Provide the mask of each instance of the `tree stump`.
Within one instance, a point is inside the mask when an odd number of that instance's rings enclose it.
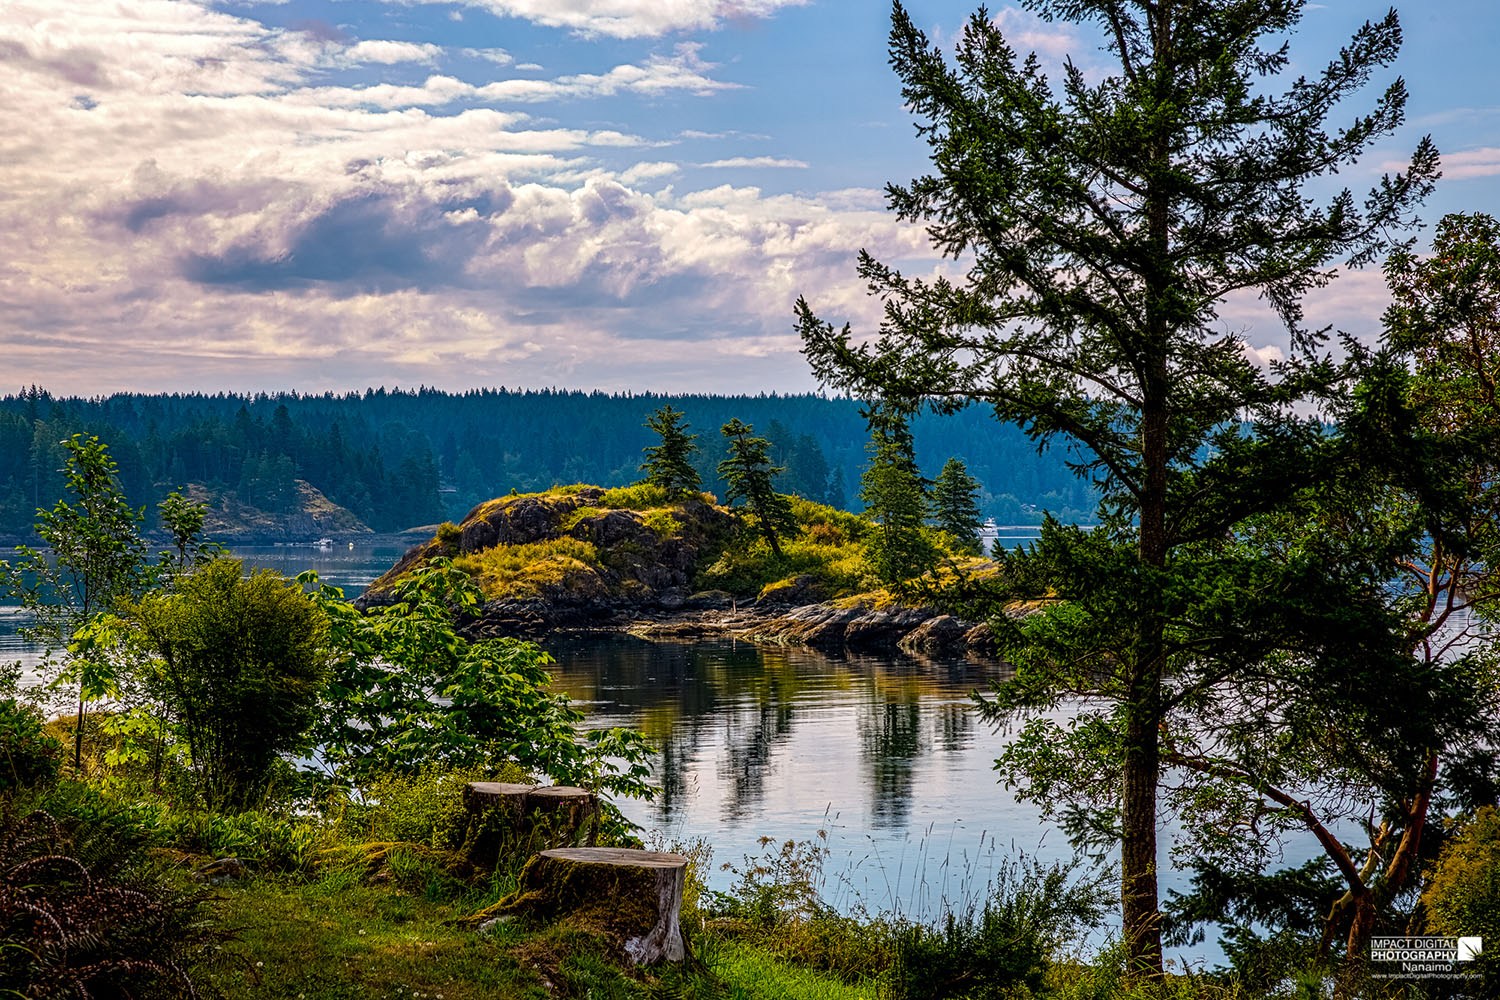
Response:
[[[677,854],[613,848],[568,848],[543,851],[530,859],[521,872],[518,890],[469,920],[482,928],[507,915],[526,913],[545,920],[567,919],[610,935],[633,964],[646,965],[661,961],[681,962],[687,955],[680,922],[687,858]]]
[[[475,864],[492,868],[504,850],[524,850],[528,855],[537,849],[575,844],[581,837],[591,845],[596,835],[600,809],[597,795],[584,789],[568,786],[542,786],[496,782],[471,782],[465,788],[464,803],[467,814],[464,853]]]

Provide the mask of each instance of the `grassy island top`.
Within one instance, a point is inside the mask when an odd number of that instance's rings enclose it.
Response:
[[[646,484],[609,489],[577,483],[536,493],[514,494],[480,503],[458,524],[446,523],[371,585],[377,593],[435,557],[446,557],[477,581],[488,600],[650,600],[672,590],[683,596],[705,591],[721,591],[745,600],[794,591],[816,600],[886,603],[894,596],[871,568],[867,548],[880,527],[867,517],[789,496],[796,527],[781,542],[778,557],[757,532],[753,513],[719,504],[714,494],[698,493],[673,501],[662,488]],[[987,561],[963,554],[952,535],[925,527],[920,535],[932,557],[929,567],[935,584],[941,571],[983,569]]]

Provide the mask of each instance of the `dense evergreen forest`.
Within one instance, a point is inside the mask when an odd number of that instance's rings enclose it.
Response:
[[[296,497],[295,480],[305,480],[379,532],[460,518],[475,503],[516,489],[523,492],[574,481],[618,486],[638,479],[643,449],[655,439],[643,421],[665,402],[683,410],[698,443],[697,468],[708,489],[724,492],[713,470],[725,451],[718,428],[736,416],[771,441],[783,491],[858,510],[858,481],[868,462],[867,432],[858,401],[809,394],[742,397],[490,389],[459,393],[379,388],[339,395],[121,394],[98,398],[60,398],[34,386],[0,399],[0,534],[26,535],[38,508],[61,496],[62,441],[76,432],[97,435],[111,447],[130,500],[151,510],[165,492],[193,483],[270,513],[286,510]],[[1087,519],[1094,503],[1058,453],[1039,454],[1025,437],[977,407],[953,417],[923,417],[913,424],[919,465],[932,478],[948,458],[958,456],[982,485],[982,512],[1005,524],[1037,520],[1044,508],[1066,520]]]

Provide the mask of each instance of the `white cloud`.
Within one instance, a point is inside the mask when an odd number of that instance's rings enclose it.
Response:
[[[706,74],[716,66],[701,60],[697,43],[678,44],[672,56],[652,55],[644,65],[626,64],[617,66],[603,74],[581,74],[561,77],[555,80],[510,79],[485,85],[477,89],[478,95],[484,99],[502,102],[525,103],[572,98],[606,97],[624,93],[653,97],[676,91],[704,96],[719,91],[737,89],[739,85],[715,80]]]
[[[1447,180],[1457,180],[1496,176],[1500,174],[1500,148],[1484,147],[1456,152],[1444,152],[1441,157],[1443,177]],[[1409,161],[1389,161],[1381,165],[1384,170],[1390,172],[1407,170]]]
[[[1065,22],[1050,22],[1033,13],[1014,7],[1002,8],[991,20],[997,25],[1012,48],[1023,54],[1034,51],[1055,64],[1071,56],[1078,58],[1084,52],[1076,27]]]
[[[581,35],[601,35],[622,38],[654,37],[676,32],[714,30],[728,23],[771,17],[781,8],[804,5],[811,0],[464,0],[469,6],[485,10],[495,15],[521,18],[544,26],[568,29]],[[422,2],[449,2],[445,0],[418,0]],[[409,2],[405,0],[386,0],[390,2]]]
[[[466,48],[461,51],[466,57],[482,59],[501,66],[510,66],[514,61],[513,54],[502,48],[486,48],[482,49]]]
[[[1246,358],[1262,369],[1269,368],[1273,363],[1285,360],[1285,354],[1280,346],[1273,344],[1266,344],[1259,346],[1253,346],[1247,342],[1241,342],[1241,348]]]
[[[698,58],[696,45],[683,44],[670,56],[650,56],[644,65],[622,64],[602,74],[578,74],[551,80],[514,78],[475,86],[452,76],[434,75],[419,85],[373,84],[359,86],[303,87],[288,95],[288,99],[298,104],[346,108],[370,107],[383,108],[442,107],[462,100],[501,104],[527,104],[608,97],[625,94],[653,98],[676,91],[701,96],[739,87],[735,84],[715,80],[706,74],[715,67]]]
[[[411,62],[430,63],[442,54],[442,48],[436,44],[386,40],[367,40],[359,42],[345,50],[342,59],[352,64],[369,63],[388,65]]]
[[[619,176],[622,183],[629,185],[635,184],[645,180],[650,180],[670,176],[680,171],[679,165],[671,162],[643,162],[634,165],[621,172]]]
[[[704,168],[750,168],[754,169],[769,168],[777,169],[782,168],[805,169],[809,166],[806,162],[794,159],[766,156],[746,157],[742,156],[712,161],[701,164]]]

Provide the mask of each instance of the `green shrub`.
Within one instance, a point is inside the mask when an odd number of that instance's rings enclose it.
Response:
[[[217,857],[234,857],[267,871],[306,874],[312,871],[319,855],[331,842],[330,831],[316,820],[278,816],[257,811],[247,811],[238,813],[190,812],[170,814],[163,822],[163,836],[167,842],[185,851],[208,854]]]
[[[775,842],[772,838],[761,837],[762,854],[745,858],[741,866],[725,865],[737,878],[728,893],[708,893],[708,913],[722,929],[750,939],[754,944],[790,964],[831,974],[849,983],[866,982],[886,971],[894,956],[892,931],[889,923],[860,912],[847,915],[836,912],[823,897],[826,881],[823,867],[829,853],[826,831],[819,831],[812,840]]]
[[[1004,865],[982,907],[948,915],[935,926],[910,924],[898,931],[892,977],[894,996],[900,1000],[954,1000],[958,998],[1001,996],[1019,989],[1040,992],[1049,969],[1062,947],[1099,921],[1106,904],[1097,882],[1078,884],[1072,881],[1073,865],[1042,866],[1035,862],[1025,865],[1012,862]]]
[[[362,782],[360,801],[347,803],[339,819],[339,831],[347,839],[358,841],[400,841],[425,845],[440,850],[458,850],[464,843],[467,816],[463,800],[464,786],[473,780],[531,783],[531,777],[516,764],[506,764],[498,770],[490,767],[453,768],[438,762],[429,762],[412,773],[378,773]]]
[[[644,524],[652,530],[659,538],[666,539],[675,537],[681,534],[683,527],[683,522],[678,519],[670,508],[657,508],[644,511],[642,515]]]
[[[757,856],[747,855],[739,868],[726,862],[722,868],[736,875],[736,879],[728,893],[712,893],[712,909],[715,914],[734,917],[767,928],[813,917],[829,909],[821,898],[826,879],[822,868],[829,854],[826,831],[820,829],[813,839],[802,841],[786,840],[780,843],[770,836],[758,838],[762,853]]]
[[[612,509],[644,510],[668,506],[673,501],[664,487],[648,483],[639,483],[605,490],[599,506]]]
[[[306,750],[328,672],[327,619],[299,585],[265,569],[245,577],[242,561],[221,557],[176,582],[173,590],[148,594],[130,612],[139,645],[159,658],[157,667],[148,678],[152,693],[174,712],[188,747],[202,796],[209,805],[243,809],[262,802],[279,755]]]
[[[450,521],[445,521],[438,526],[435,535],[435,540],[442,555],[454,556],[459,554],[462,535],[462,528]]]
[[[157,802],[121,800],[93,785],[71,780],[62,780],[51,786],[24,797],[26,808],[46,812],[68,833],[74,854],[90,866],[104,865],[110,858],[127,858],[144,849],[166,843],[166,808]]]
[[[1500,810],[1488,806],[1479,810],[1463,824],[1443,847],[1422,895],[1422,900],[1427,911],[1429,932],[1447,936],[1480,936],[1486,949],[1476,965],[1490,985],[1500,984]]]
[[[38,711],[11,698],[0,699],[0,792],[34,787],[50,783],[56,778],[63,749],[61,743],[45,731],[43,718]]]

